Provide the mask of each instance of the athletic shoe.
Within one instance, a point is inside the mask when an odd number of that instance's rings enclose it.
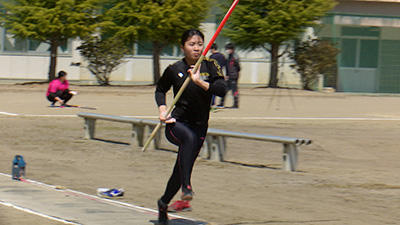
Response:
[[[193,194],[192,187],[189,185],[186,186],[188,187],[182,187],[182,191],[181,200],[185,200],[190,201],[193,199]]]
[[[222,109],[216,108],[215,109],[210,111],[211,112],[216,113],[220,111]]]
[[[184,212],[185,211],[191,211],[192,209],[189,203],[189,201],[185,201],[180,200],[176,201],[172,204],[173,205],[168,206],[168,211],[171,212],[175,212],[175,213],[180,211]]]
[[[157,202],[158,210],[159,211],[158,218],[158,225],[167,225],[169,224],[168,219],[167,208],[168,208],[167,204],[163,203],[160,198]]]
[[[122,197],[123,197],[124,193],[124,189],[120,188],[122,189],[117,189],[113,188],[115,189],[99,189],[97,194],[101,197],[111,198]]]

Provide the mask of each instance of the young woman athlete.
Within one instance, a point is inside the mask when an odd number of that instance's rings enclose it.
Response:
[[[207,132],[211,100],[213,94],[222,97],[226,94],[227,88],[219,65],[215,60],[211,60],[207,58],[203,60],[196,73],[191,72],[193,67],[202,54],[204,47],[204,35],[198,30],[192,29],[183,33],[181,40],[181,49],[184,54],[183,59],[167,67],[157,84],[155,95],[156,101],[160,112],[159,119],[166,123],[165,134],[168,140],[179,147],[177,159],[171,176],[169,180],[164,195],[158,200],[159,218],[159,224],[168,224],[168,220],[167,211],[168,205],[180,188],[182,192],[181,200],[192,200],[193,192],[190,180],[193,167],[196,159],[203,144]],[[165,115],[167,110],[166,101],[166,94],[172,85],[175,96],[188,76],[190,76],[191,81],[177,102],[174,109],[170,115]]]

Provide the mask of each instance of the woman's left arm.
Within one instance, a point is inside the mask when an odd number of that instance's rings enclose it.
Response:
[[[211,84],[205,81],[200,78],[200,68],[195,72],[197,73],[193,73],[193,67],[195,66],[191,66],[191,70],[190,68],[188,71],[190,74],[191,79],[194,83],[202,88],[206,91],[208,91]]]
[[[209,89],[208,91],[212,93],[210,94],[216,95],[220,97],[224,97],[227,91],[227,86],[225,81],[224,76],[220,68],[215,64],[218,62],[214,61],[211,61],[210,65],[209,63],[209,71],[210,75],[209,80]]]
[[[220,72],[219,74],[217,67],[213,67],[209,68],[210,78],[209,77],[209,82],[205,81],[200,78],[200,69],[195,73],[192,72],[192,69],[189,69],[189,71],[191,78],[194,83],[202,88],[206,91],[208,91],[220,97],[222,97],[226,95],[227,89],[226,83],[224,82],[224,78]]]

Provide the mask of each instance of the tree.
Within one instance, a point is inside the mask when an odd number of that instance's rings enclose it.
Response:
[[[0,18],[8,32],[14,35],[16,38],[37,40],[46,43],[50,45],[50,52],[49,81],[55,79],[58,50],[57,52],[58,47],[67,43],[68,39],[80,37],[83,37],[93,32],[96,27],[96,12],[98,0],[35,0],[15,0],[7,2],[3,2],[6,12],[1,14]]]
[[[318,75],[323,74],[325,77],[334,76],[336,72],[336,66],[337,64],[336,57],[339,53],[339,50],[330,42],[317,39],[309,39],[306,41],[301,43],[296,47],[294,51],[290,56],[297,64],[291,66],[294,68],[300,73],[303,86],[304,90],[312,90],[312,88],[318,79]]]
[[[88,61],[88,68],[91,73],[95,75],[97,80],[100,85],[105,86],[109,85],[109,81],[111,73],[115,70],[118,65],[124,62],[123,59],[124,55],[129,53],[129,50],[119,38],[112,38],[102,39],[98,36],[90,36],[85,38],[83,43],[76,49],[80,50],[80,54]]]
[[[276,88],[278,83],[278,68],[279,58],[287,52],[279,53],[279,49],[280,45],[289,40],[296,38],[307,27],[316,25],[316,21],[334,6],[334,0],[245,0],[241,0],[231,17],[224,34],[228,38],[239,47],[243,49],[253,50],[257,48],[262,48],[268,51],[271,56],[271,61],[269,87]]]
[[[209,7],[208,0],[119,0],[106,14],[112,22],[103,28],[112,30],[112,32],[123,38],[126,42],[147,41],[152,42],[153,62],[153,73],[154,83],[156,83],[160,77],[160,54],[166,46],[179,44],[179,40],[183,32],[188,29],[194,28],[198,28],[208,13]]]

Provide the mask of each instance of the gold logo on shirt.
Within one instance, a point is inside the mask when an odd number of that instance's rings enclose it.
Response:
[[[209,80],[210,74],[207,72],[203,72],[201,73],[200,74],[200,78],[204,81]]]

